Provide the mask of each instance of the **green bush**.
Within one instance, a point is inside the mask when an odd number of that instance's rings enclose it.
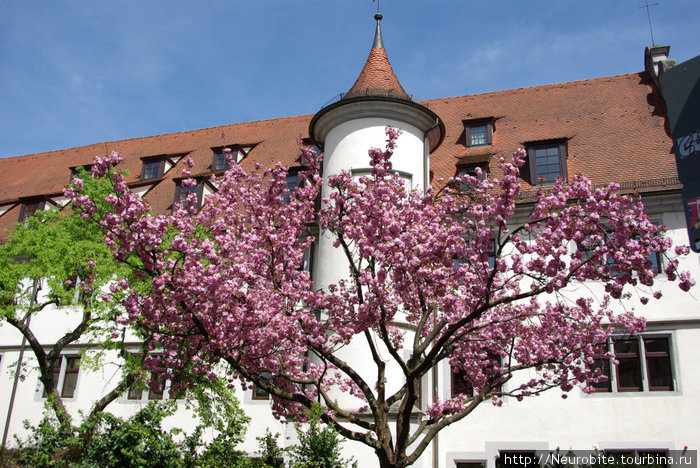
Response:
[[[308,414],[308,427],[304,428],[297,423],[295,426],[299,441],[297,445],[290,447],[289,451],[291,464],[290,468],[338,468],[357,467],[357,462],[352,459],[343,459],[340,455],[340,446],[343,438],[331,427],[320,422],[321,410],[316,404]]]

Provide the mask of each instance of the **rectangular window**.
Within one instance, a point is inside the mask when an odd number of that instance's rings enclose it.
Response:
[[[301,179],[299,175],[300,168],[291,168],[288,172],[286,178],[286,187],[289,193],[284,193],[283,196],[284,203],[287,204],[290,202],[291,196],[292,194],[301,183]]]
[[[169,380],[165,378],[161,372],[155,371],[150,372],[150,378],[154,379],[155,386],[151,387],[150,382],[146,383],[148,392],[146,394],[144,384],[141,382],[134,382],[127,392],[127,400],[134,401],[141,401],[145,395],[148,400],[152,400],[159,401],[164,399],[165,395],[165,391],[168,386]],[[171,387],[168,395],[169,399],[174,399]],[[180,398],[179,394],[176,398]]]
[[[545,144],[527,145],[528,153],[530,176],[530,183],[533,185],[554,183],[559,178],[567,181],[567,168],[566,164],[567,154],[565,141]]]
[[[474,177],[478,180],[485,180],[487,176],[487,164],[475,164],[473,165],[459,165],[457,168],[456,176],[459,177],[468,175]],[[466,181],[461,181],[457,187],[460,193],[465,194],[472,193],[473,189],[472,184]],[[479,175],[477,168],[481,170]]]
[[[269,393],[263,389],[258,386],[254,384],[252,391],[252,398],[255,400],[269,400]],[[267,371],[263,371],[260,376],[267,380],[271,377],[271,372]]]
[[[143,161],[141,179],[144,180],[148,180],[157,179],[163,176],[165,167],[165,159],[161,157],[157,158],[144,159]]]
[[[601,355],[596,357],[593,367],[601,369],[601,374],[608,377],[608,382],[600,382],[594,386],[596,392],[640,392],[675,391],[669,336],[642,336],[629,338],[614,338],[610,344],[615,353],[615,359],[619,362],[615,365],[612,360]]]
[[[213,150],[214,154],[212,166],[212,171],[219,171],[228,169],[231,167],[227,155],[235,159],[235,153],[233,152],[238,150],[234,147],[232,148],[224,147],[222,148],[218,148]]]
[[[314,245],[313,243],[307,247],[304,252],[301,265],[300,266],[300,270],[303,271],[311,272],[313,264],[313,253]]]
[[[497,245],[495,239],[491,239],[486,247],[481,252],[481,262],[486,262],[488,268],[493,269],[495,266],[495,262],[497,254]],[[454,268],[458,268],[463,263],[469,263],[469,260],[466,258],[454,258]],[[470,248],[476,248],[476,244],[472,244],[473,240],[469,241]],[[482,264],[476,264],[480,266]]]
[[[456,462],[456,468],[486,468],[486,462],[484,461],[473,461],[469,462]]]
[[[493,127],[491,121],[482,122],[465,123],[465,133],[466,145],[468,148],[491,145],[492,143]]]
[[[56,389],[60,388],[60,396],[64,398],[70,398],[74,397],[77,386],[80,366],[80,356],[76,355],[71,355],[69,356],[62,356],[57,363],[57,365],[53,370],[54,378],[56,385]],[[41,397],[46,397],[48,392],[44,389]]]
[[[465,371],[458,368],[450,367],[451,373],[451,397],[453,398],[460,394],[465,394],[469,396],[475,396],[475,390],[470,382],[466,379],[467,375]],[[495,375],[496,366],[500,366],[501,362],[501,358],[491,351],[487,350],[486,353],[486,359],[481,361],[481,366],[485,371],[487,376]],[[498,384],[491,389],[497,391],[502,391],[502,384]]]
[[[149,389],[148,400],[163,400],[164,396],[164,392],[167,379],[160,373],[155,371],[151,373],[151,377],[155,382],[155,388],[150,386],[149,385]]]
[[[34,200],[30,200],[23,202],[20,211],[18,222],[23,224],[26,220],[37,212],[43,210],[45,206],[45,201],[40,199],[36,199]]]
[[[134,384],[134,386],[130,387],[127,394],[127,399],[130,400],[141,400],[143,395],[143,390],[139,387],[135,386],[138,384]]]
[[[451,397],[453,398],[460,394],[464,394],[470,396],[474,396],[474,389],[470,382],[464,379],[467,375],[466,372],[460,369],[451,367]]]
[[[70,179],[71,183],[75,177],[78,177],[80,168],[84,169],[87,174],[90,175],[92,167],[92,164],[87,164],[85,165],[72,167],[70,168],[71,172]]]
[[[178,181],[175,192],[175,197],[174,204],[180,204],[184,206],[186,202],[187,195],[191,193],[195,193],[197,198],[196,197],[195,207],[197,209],[201,206],[203,197],[203,191],[204,185],[203,181],[199,181],[194,185],[184,185],[182,181]]]
[[[67,398],[73,398],[77,385],[80,363],[80,356],[67,356],[64,358],[65,366],[61,396]]]

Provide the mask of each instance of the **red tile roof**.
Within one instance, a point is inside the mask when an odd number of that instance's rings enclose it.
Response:
[[[567,174],[584,173],[598,185],[617,180],[629,191],[648,192],[679,189],[672,144],[667,127],[665,106],[649,75],[644,72],[632,74],[482,94],[453,97],[422,102],[445,122],[446,134],[443,144],[431,154],[431,168],[435,180],[454,176],[457,163],[484,161],[485,152],[508,156],[516,148],[531,142],[553,139],[568,139]],[[116,150],[124,156],[123,168],[130,171],[129,182],[139,183],[143,157],[162,155],[188,155],[195,161],[195,173],[204,174],[211,172],[212,148],[236,144],[254,147],[241,164],[250,168],[255,161],[267,167],[279,161],[286,165],[295,165],[298,155],[297,136],[306,137],[311,115],[236,124],[191,131],[97,144],[0,160],[0,212],[9,207],[0,217],[0,241],[6,237],[5,231],[18,219],[20,198],[44,195],[57,196],[70,178],[70,168],[91,163],[94,158]],[[181,175],[183,165],[181,161],[160,178],[146,196],[156,211],[167,211],[173,202],[175,185],[173,180]],[[467,148],[465,144],[464,120],[494,118],[493,144],[489,147]]]
[[[400,84],[391,66],[385,48],[373,47],[363,68],[355,83],[343,98],[348,98],[360,96],[389,96],[404,99],[411,99]]]

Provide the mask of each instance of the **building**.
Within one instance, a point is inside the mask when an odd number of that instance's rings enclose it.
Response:
[[[292,168],[300,166],[295,138],[300,135],[325,149],[325,175],[347,169],[355,174],[368,170],[367,148],[384,145],[384,127],[389,124],[404,129],[396,154],[396,168],[414,189],[480,167],[488,173],[497,155],[509,155],[517,147],[526,147],[529,160],[523,175],[523,204],[537,185],[582,172],[600,186],[616,180],[625,192],[641,194],[651,218],[666,225],[675,244],[686,244],[685,218],[664,103],[658,84],[659,64],[666,64],[667,49],[647,48],[644,72],[565,83],[415,102],[400,85],[387,59],[378,19],[374,43],[366,64],[350,91],[312,116],[290,117],[112,142],[0,160],[0,241],[8,237],[5,231],[34,211],[65,205],[62,189],[76,167],[89,165],[95,156],[117,151],[125,158],[122,167],[129,171],[128,184],[148,201],[155,211],[168,212],[183,195],[179,179],[185,155],[194,160],[199,204],[215,189],[206,179],[227,169],[222,148],[233,148],[237,163],[250,170],[256,162],[268,167],[278,161]],[[648,331],[632,342],[610,344],[625,352],[623,364],[613,367],[609,384],[590,396],[576,390],[563,402],[556,390],[523,402],[507,401],[500,409],[484,403],[475,413],[442,432],[415,466],[472,467],[484,463],[491,468],[499,454],[525,454],[544,449],[603,449],[648,452],[695,449],[700,445],[697,417],[700,411],[700,365],[695,357],[700,334],[700,309],[693,295],[679,296],[674,285],[661,285],[666,299],[640,311],[648,320]],[[71,411],[84,410],[105,386],[103,376],[84,372],[67,355],[58,384],[70,389],[66,402]],[[21,338],[6,326],[0,327],[0,420],[6,420],[12,387],[10,363],[17,361]],[[10,434],[20,431],[22,419],[37,419],[43,405],[42,387],[32,375],[20,384],[8,429]],[[275,432],[290,432],[272,418],[265,395],[254,391],[241,392],[240,399],[253,422],[245,449],[255,451],[255,437],[271,426]],[[331,244],[317,243],[312,270],[317,285],[330,284],[343,275]],[[435,382],[426,382],[425,402],[434,396],[445,398],[457,391],[448,364],[437,370]],[[144,394],[137,398],[123,397],[108,409],[117,414],[127,414],[157,395]],[[42,339],[51,343],[63,322],[47,321],[41,324]],[[374,466],[372,452],[347,444],[362,466]],[[691,254],[682,265],[697,277],[700,273],[697,254]]]

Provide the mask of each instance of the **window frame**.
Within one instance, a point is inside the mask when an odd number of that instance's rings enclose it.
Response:
[[[81,356],[78,354],[62,354],[57,362],[58,366],[53,368],[56,394],[65,399],[72,399],[76,397],[80,379],[80,366]],[[74,376],[70,378],[74,380],[74,384],[71,392],[68,392],[66,387],[67,383],[66,378],[67,375]],[[46,399],[48,394],[45,387],[41,384],[41,398]],[[77,359],[77,367],[68,367],[69,363],[71,359]]]
[[[226,152],[223,151],[229,148],[232,161],[236,162],[237,159],[236,154],[238,151],[238,147],[235,145],[230,145],[214,148],[212,148],[213,155],[212,164],[211,168],[213,172],[217,172],[224,171],[230,169],[231,165],[226,157]],[[219,165],[220,159],[223,155],[223,165],[221,166]]]
[[[454,398],[461,394],[465,394],[471,397],[476,396],[476,393],[472,385],[462,377],[466,374],[462,369],[454,367],[448,363],[448,367],[451,375],[450,382],[450,398]],[[501,368],[503,365],[503,359],[494,353],[487,350],[488,360],[497,360]],[[489,391],[503,391],[504,382],[501,380],[500,384],[496,387],[491,388]],[[456,388],[456,383],[458,383],[465,386],[465,391],[458,392]]]
[[[489,146],[493,145],[493,134],[494,130],[493,119],[481,119],[477,120],[464,121],[465,133],[465,146],[468,148],[473,148]],[[474,143],[474,129],[479,128],[480,127],[484,127],[484,143]]]
[[[568,182],[568,170],[567,166],[568,152],[568,144],[565,138],[560,140],[556,140],[536,142],[526,143],[530,181],[531,186],[542,186],[553,185],[560,177],[564,182]],[[546,149],[551,149],[556,147],[558,152],[559,175],[555,179],[541,180],[537,168],[537,158],[536,154],[537,150]]]
[[[270,400],[270,393],[259,387],[253,382],[251,390],[251,396],[252,400],[257,401],[265,401]],[[268,381],[271,377],[271,371],[262,371],[260,375]]]
[[[185,204],[183,200],[184,196],[186,196],[188,192],[190,192],[189,188],[185,192],[183,196],[183,188],[182,183],[184,179],[175,179],[176,186],[173,204],[173,212],[175,209],[175,207],[178,203],[184,207]],[[193,187],[191,191],[195,192],[197,196],[196,208],[198,211],[201,207],[203,202],[204,186],[204,180],[195,177],[197,184]]]
[[[154,157],[142,158],[142,168],[140,178],[142,180],[155,180],[159,179],[163,177],[165,172],[165,166],[166,158],[163,156],[156,156]],[[155,176],[150,173],[149,167],[154,167],[157,163],[157,172]]]
[[[31,199],[22,200],[19,214],[17,222],[21,224],[25,224],[28,218],[34,215],[36,212],[45,210],[46,206],[46,198],[33,198]]]
[[[594,388],[592,394],[611,395],[643,395],[648,396],[661,393],[679,392],[679,384],[676,355],[674,349],[674,334],[666,332],[653,332],[630,336],[614,336],[605,343],[605,352],[613,352],[615,348],[615,342],[634,341],[636,346],[635,352],[623,353],[622,357],[616,354],[615,358],[606,358],[602,352],[592,357],[603,366],[594,365],[597,368],[607,367],[607,372],[603,371],[600,374],[608,377],[607,382],[602,382],[593,385]],[[638,386],[622,386],[619,372],[621,358],[629,362],[637,359],[636,365],[640,380]],[[652,386],[649,359],[666,359],[665,378],[669,379],[670,386]],[[666,351],[647,351],[647,341],[662,339],[666,341]],[[618,361],[617,365],[614,360]]]

